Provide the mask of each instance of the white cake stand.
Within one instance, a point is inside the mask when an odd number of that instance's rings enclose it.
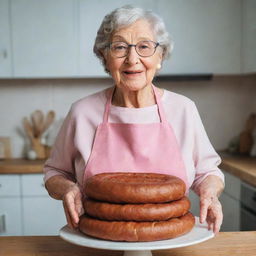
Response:
[[[182,236],[172,239],[158,241],[148,242],[119,242],[103,240],[91,237],[84,234],[77,230],[73,230],[66,226],[61,229],[59,233],[61,238],[71,243],[82,246],[100,249],[115,250],[124,250],[124,256],[152,256],[151,250],[169,249],[187,246],[199,243],[207,240],[214,237],[214,234],[212,230],[209,231],[206,223],[200,224],[198,216],[196,218],[196,223],[193,229],[188,233]]]

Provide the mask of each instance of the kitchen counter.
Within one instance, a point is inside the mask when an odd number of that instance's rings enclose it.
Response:
[[[22,255],[31,256],[75,256],[122,256],[124,252],[118,251],[102,250],[82,247],[71,244],[63,240],[57,236],[32,236],[34,237],[25,236],[23,237],[0,237],[0,256],[24,256]],[[157,250],[152,252],[154,256],[218,256],[230,256],[228,255],[236,256],[237,255],[256,256],[256,231],[252,231],[250,232],[221,232],[214,238],[199,244],[175,249]]]
[[[220,168],[236,176],[242,180],[256,187],[256,157],[251,157],[232,155],[223,152],[219,152],[222,159],[222,164],[221,162]],[[42,173],[42,171],[45,160],[37,160],[15,159],[11,159],[7,160],[0,160],[0,174],[21,174],[38,173]]]
[[[232,155],[225,153],[220,153],[221,159],[222,157],[222,162],[220,166],[219,167],[229,173],[239,178],[243,181],[252,185],[256,187],[256,157],[241,156],[237,155]]]
[[[27,174],[38,173],[42,173],[42,171],[44,163],[47,160],[34,160],[18,159],[19,158],[15,159],[0,160],[0,174]]]

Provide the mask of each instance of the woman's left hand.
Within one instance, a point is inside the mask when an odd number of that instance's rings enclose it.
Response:
[[[214,233],[216,234],[219,232],[223,219],[222,207],[220,202],[217,196],[215,195],[209,194],[205,193],[207,194],[203,194],[200,198],[200,222],[202,223],[206,220],[208,224],[208,230],[213,229]]]
[[[213,230],[216,235],[219,231],[223,220],[223,216],[222,207],[220,202],[218,198],[223,190],[224,189],[224,185],[222,181],[219,177],[213,175],[209,175],[201,182],[197,191],[200,198],[200,222],[202,223],[206,221],[207,221],[208,225],[208,230],[213,229]]]

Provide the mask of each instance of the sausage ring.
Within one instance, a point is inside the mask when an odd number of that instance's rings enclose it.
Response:
[[[168,239],[174,238],[185,234],[189,232],[193,227],[195,223],[195,218],[190,212],[185,215],[181,217],[176,218],[172,218],[166,221],[148,222],[136,222],[114,221],[105,221],[92,218],[85,215],[80,217],[79,228],[80,231],[90,236],[99,238],[101,239],[117,241],[152,241]]]
[[[164,174],[152,173],[133,173],[117,172],[115,173],[101,173],[93,176],[88,179],[85,185],[85,189],[84,191],[86,196],[96,200],[115,203],[164,203],[180,199],[185,195],[186,185],[180,178],[173,176]]]
[[[83,204],[86,214],[92,217],[104,220],[108,220],[113,221],[113,220],[134,221],[160,221],[167,220],[174,217],[179,217],[185,215],[189,210],[190,206],[190,202],[187,197],[183,197],[182,199],[170,202],[165,203],[153,204],[111,204],[113,203],[95,201],[90,199],[85,200]]]

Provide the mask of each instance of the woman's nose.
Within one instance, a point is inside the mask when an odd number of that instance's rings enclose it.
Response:
[[[136,64],[138,61],[139,57],[140,57],[136,51],[134,46],[131,46],[131,48],[130,46],[127,54],[126,59],[129,64]]]

